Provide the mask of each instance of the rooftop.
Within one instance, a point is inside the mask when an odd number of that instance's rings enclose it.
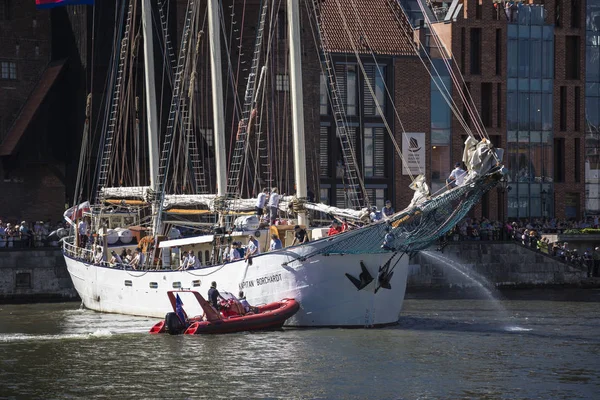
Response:
[[[392,10],[387,0],[322,0],[321,5],[322,23],[327,39],[323,49],[333,53],[353,53],[355,46],[360,54],[370,54],[369,46],[375,54],[384,55],[415,55],[412,43],[412,29],[409,22],[399,8]]]

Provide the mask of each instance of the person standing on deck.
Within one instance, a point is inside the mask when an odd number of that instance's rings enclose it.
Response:
[[[256,214],[260,220],[260,218],[264,212],[264,208],[267,200],[268,194],[268,189],[264,188],[262,192],[258,195],[256,204],[255,208],[256,210]]]
[[[278,190],[275,186],[275,188],[273,188],[270,196],[268,202],[268,206],[270,217],[270,224],[273,225],[277,219],[278,217],[278,207],[280,199],[280,195],[278,194]]]

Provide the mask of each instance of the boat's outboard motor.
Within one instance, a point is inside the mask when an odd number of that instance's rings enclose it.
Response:
[[[183,334],[187,327],[184,323],[183,324],[175,312],[168,312],[165,317],[165,322],[166,330],[169,334],[174,335]]]

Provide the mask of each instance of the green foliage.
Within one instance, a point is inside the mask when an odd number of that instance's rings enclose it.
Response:
[[[600,234],[600,229],[594,228],[586,228],[582,229],[569,229],[564,231],[563,234],[569,235],[584,234],[590,234],[588,235],[595,234]]]

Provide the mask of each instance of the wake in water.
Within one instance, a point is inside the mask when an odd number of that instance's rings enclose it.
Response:
[[[435,260],[442,265],[450,268],[471,282],[483,293],[493,306],[499,313],[502,320],[506,321],[511,318],[511,317],[506,309],[501,303],[499,299],[499,295],[490,282],[480,274],[459,262],[439,253],[427,250],[420,253],[427,258]],[[509,325],[502,328],[509,332],[518,332],[531,331],[531,329],[524,328],[517,326]],[[498,294],[496,297],[494,293]]]
[[[110,330],[104,329],[99,329],[93,332],[89,333],[59,334],[49,334],[45,335],[41,334],[26,334],[22,333],[12,334],[0,334],[0,343],[22,342],[29,341],[42,341],[65,340],[70,340],[93,339],[113,336],[113,334]]]

